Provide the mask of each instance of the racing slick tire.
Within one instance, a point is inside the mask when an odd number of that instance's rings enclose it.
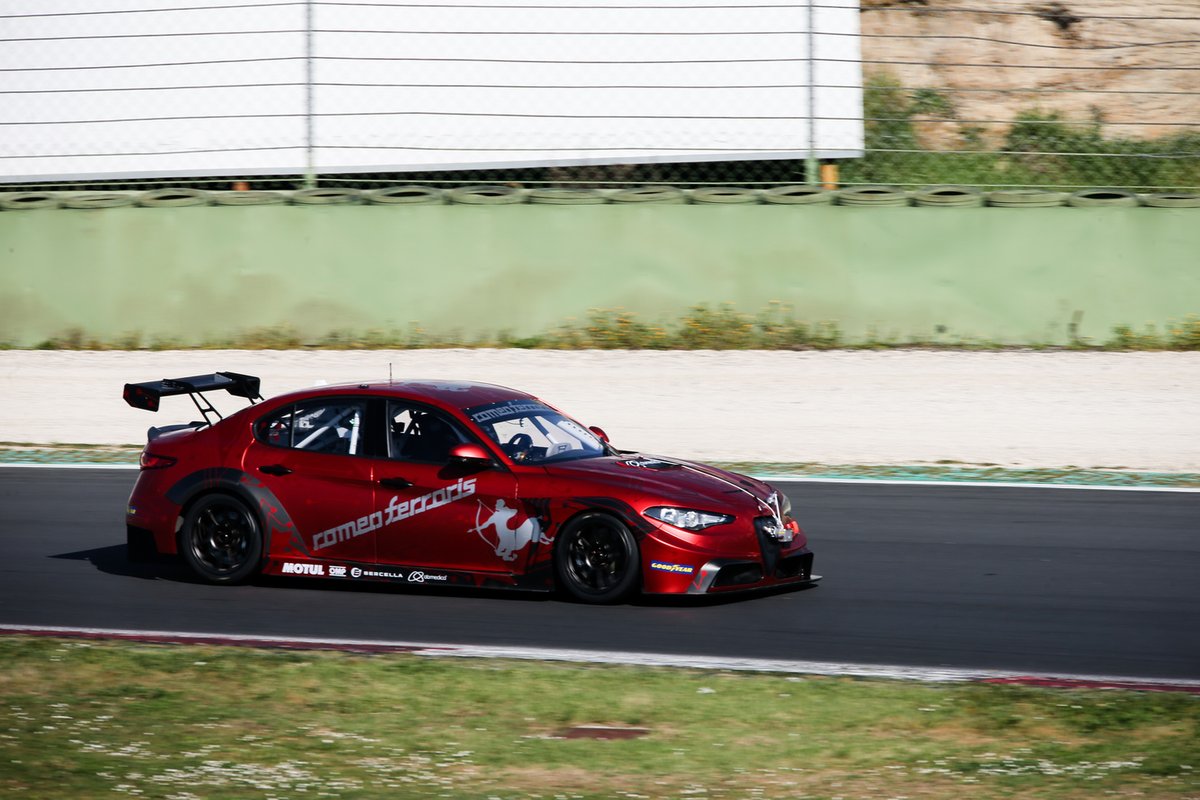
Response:
[[[242,582],[256,574],[261,564],[263,549],[262,529],[256,516],[244,503],[231,495],[218,493],[205,496],[196,501],[187,511],[179,535],[179,551],[186,564],[203,580],[213,583],[230,584]]]
[[[628,527],[612,516],[596,512],[588,512],[570,520],[556,537],[554,559],[558,587],[578,601],[594,604],[610,604],[619,602],[630,596],[639,584],[641,569],[638,545]]]

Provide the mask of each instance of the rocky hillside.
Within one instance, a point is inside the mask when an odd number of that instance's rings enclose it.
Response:
[[[1189,131],[1200,133],[1200,2],[1161,2],[1157,0],[1090,0],[977,2],[973,0],[861,0],[862,51],[867,79],[891,79],[925,99],[915,126],[923,146],[947,150],[966,145],[964,134],[993,145],[1003,138],[1018,115],[1032,111],[1058,115],[1066,122],[1100,123],[1104,138],[1154,139]]]

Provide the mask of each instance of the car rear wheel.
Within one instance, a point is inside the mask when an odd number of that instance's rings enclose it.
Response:
[[[260,566],[263,546],[261,528],[256,517],[244,503],[231,495],[215,494],[201,498],[188,510],[180,531],[180,551],[186,563],[202,579],[215,583],[236,583],[245,580],[257,572]]]
[[[637,543],[628,527],[613,517],[600,513],[587,513],[570,521],[556,537],[555,554],[555,566],[559,586],[577,600],[590,603],[615,603],[628,597],[636,588],[640,575],[640,561]]]

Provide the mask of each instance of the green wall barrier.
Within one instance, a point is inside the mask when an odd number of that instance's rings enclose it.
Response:
[[[454,334],[467,339],[506,330],[519,337],[545,332],[594,308],[624,308],[648,322],[674,320],[696,303],[729,304],[752,313],[775,301],[793,305],[798,320],[837,322],[849,342],[874,336],[1026,344],[1065,344],[1073,318],[1079,321],[1077,335],[1104,342],[1115,325],[1162,324],[1200,311],[1200,211],[1156,208],[856,208],[816,205],[517,205],[504,206],[408,205],[192,207],[0,212],[0,343],[28,347],[72,329],[109,343],[132,334],[193,344],[222,340],[249,329],[290,326],[307,342],[336,331],[403,330],[415,322],[431,334]]]

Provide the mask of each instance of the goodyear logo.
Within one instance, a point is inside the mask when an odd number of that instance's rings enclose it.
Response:
[[[650,562],[650,567],[655,570],[679,574],[692,574],[695,569],[692,565],[677,564],[654,560]]]

